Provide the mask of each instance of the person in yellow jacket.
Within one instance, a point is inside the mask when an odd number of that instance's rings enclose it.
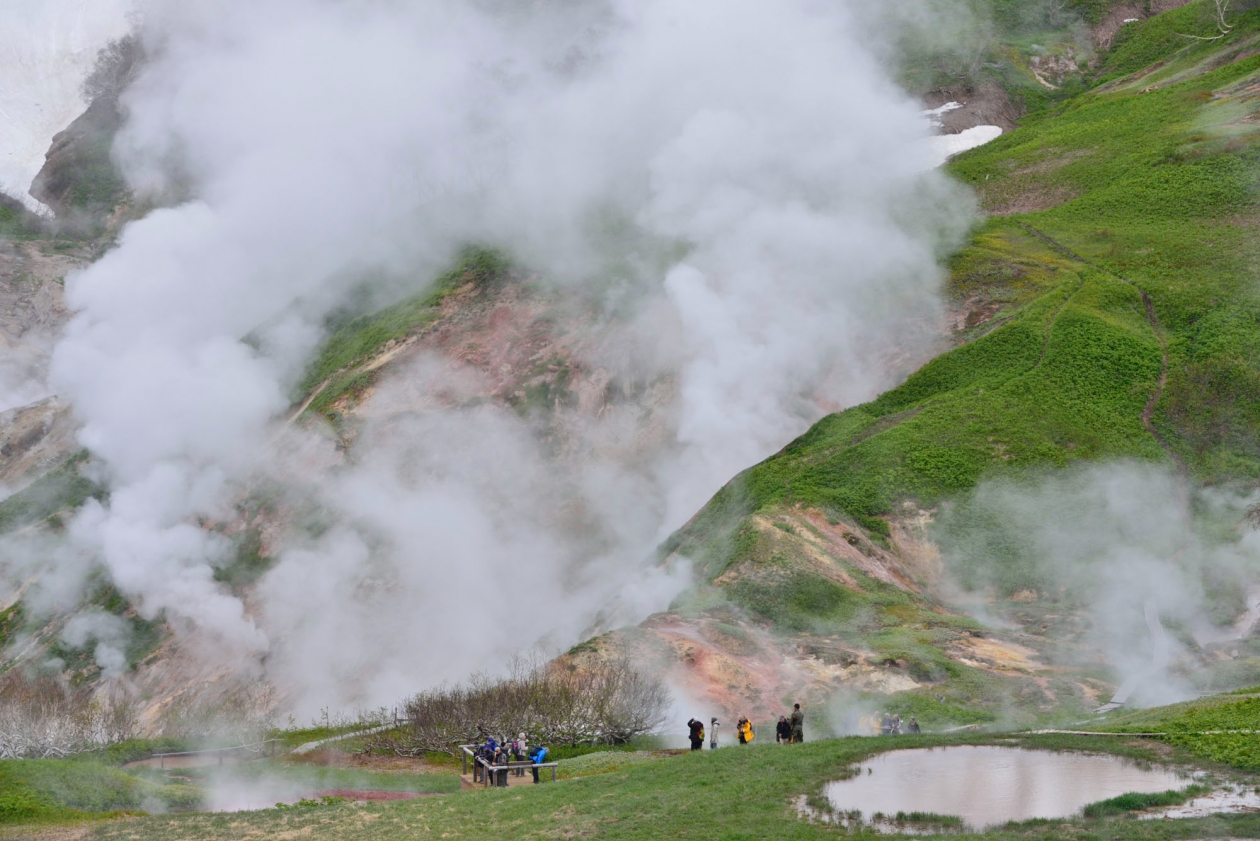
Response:
[[[754,738],[754,734],[751,723],[746,717],[740,717],[737,726],[737,731],[738,739],[740,744],[749,744]]]

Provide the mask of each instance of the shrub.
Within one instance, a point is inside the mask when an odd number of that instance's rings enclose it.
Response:
[[[70,756],[134,738],[138,729],[138,716],[135,704],[129,694],[121,691],[103,699],[94,698],[88,690],[74,689],[52,677],[30,678],[15,668],[0,678],[0,759],[49,758]]]
[[[436,751],[458,756],[459,745],[478,742],[488,736],[511,737],[523,731],[530,742],[558,745],[619,744],[655,730],[663,723],[670,702],[667,690],[661,680],[635,670],[624,654],[588,668],[568,668],[562,665],[517,661],[507,677],[499,679],[477,674],[465,685],[445,686],[413,696],[402,703],[407,724],[400,730],[382,734],[373,741],[379,748],[410,756]]]

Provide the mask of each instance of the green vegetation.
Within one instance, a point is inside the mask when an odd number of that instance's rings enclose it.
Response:
[[[561,761],[557,770],[558,779],[569,779],[597,774],[612,773],[637,765],[658,760],[663,758],[656,754],[638,751],[609,751],[605,750]]]
[[[1231,32],[1216,42],[1168,35],[1196,31],[1211,5],[1200,2],[1132,27],[1099,71],[1107,84],[1026,117],[1020,128],[951,162],[951,174],[974,187],[987,209],[1014,215],[988,217],[951,262],[950,295],[981,313],[962,334],[963,344],[931,361],[901,385],[871,402],[825,418],[778,454],[741,474],[663,548],[689,556],[726,597],[782,631],[829,633],[913,664],[916,680],[972,680],[976,687],[956,694],[964,707],[985,696],[985,676],[947,673],[959,666],[930,652],[956,638],[931,615],[932,605],[851,574],[852,583],[821,577],[803,552],[753,526],[753,515],[781,518],[805,508],[858,527],[872,548],[889,545],[890,523],[906,500],[925,510],[949,502],[954,526],[988,542],[985,551],[1002,562],[993,580],[1004,595],[1041,588],[1037,557],[1012,549],[1012,538],[966,505],[980,481],[1034,482],[1050,471],[1085,462],[1124,459],[1182,465],[1201,484],[1260,480],[1260,292],[1254,284],[1260,156],[1253,116],[1260,106],[1251,90],[1260,74],[1260,9],[1230,13]],[[1080,8],[1097,16],[1108,4],[1091,2]],[[1158,61],[1154,76],[1129,77]]]
[[[60,467],[46,474],[21,491],[0,502],[0,534],[12,531],[34,523],[45,521],[62,511],[73,510],[90,498],[103,499],[106,492],[104,488],[80,474],[79,468],[88,458],[87,451],[80,451]]]
[[[425,793],[449,793],[459,790],[459,778],[452,773],[438,774],[426,773],[374,772],[351,768],[328,767],[277,760],[251,762],[229,767],[208,766],[203,768],[181,769],[178,773],[201,785],[210,784],[217,780],[228,780],[234,783],[257,784],[261,791],[269,783],[281,783],[289,789],[302,788],[311,793],[321,790],[371,790]]]
[[[68,761],[78,761],[93,762],[116,767],[131,762],[148,758],[159,753],[170,753],[196,749],[202,745],[191,740],[169,737],[152,739],[136,738],[114,744],[97,751],[72,757]]]
[[[943,830],[960,830],[964,828],[964,822],[960,817],[941,815],[925,812],[908,812],[900,811],[887,819],[897,824],[908,824],[915,825],[916,830],[923,831],[929,828]]]
[[[0,194],[0,238],[18,240],[30,239],[47,234],[46,226],[42,220],[18,202],[10,199],[6,196]]]
[[[0,824],[60,821],[119,811],[161,810],[184,811],[200,808],[202,792],[190,786],[158,783],[98,762],[61,760],[0,760]]]
[[[1129,793],[1087,805],[1082,811],[1085,818],[1101,818],[1154,808],[1179,805],[1209,792],[1211,787],[1200,785],[1192,785],[1183,789],[1154,793]]]
[[[1118,716],[1107,722],[1106,728],[1129,732],[1163,732],[1167,741],[1198,757],[1249,771],[1260,771],[1260,696],[1221,695],[1192,702]]]
[[[802,794],[815,803],[824,783],[842,778],[850,766],[878,750],[969,743],[994,743],[994,739],[923,736],[812,742],[788,748],[770,744],[684,754],[628,764],[606,752],[570,762],[622,761],[618,768],[536,787],[453,793],[444,797],[362,806],[343,803],[227,815],[174,815],[100,824],[93,828],[92,838],[139,840],[176,838],[198,841],[213,839],[259,839],[284,836],[323,839],[388,841],[416,837],[462,837],[484,832],[488,821],[529,837],[571,836],[616,839],[652,839],[666,837],[811,839],[836,837],[836,826],[805,820],[793,805]],[[1041,841],[1071,837],[1097,837],[1112,840],[1260,836],[1260,815],[1225,815],[1205,819],[1145,822],[1116,817],[1101,825],[1096,819],[1033,822],[997,829],[976,837]],[[1005,737],[1000,743],[1055,750],[1111,751],[1149,761],[1158,758],[1147,742],[1076,737]],[[958,825],[951,817],[905,814],[889,818],[903,823],[950,830]]]
[[[353,370],[372,359],[391,342],[398,341],[431,324],[438,316],[437,306],[447,294],[459,286],[470,283],[481,286],[503,282],[511,265],[502,253],[486,248],[468,248],[461,256],[456,267],[437,279],[428,291],[408,298],[382,310],[354,318],[333,333],[307,371],[297,389],[299,398],[308,394],[322,383],[328,383],[311,403],[310,410],[322,414],[344,396],[361,392],[373,383],[373,373]]]
[[[255,583],[271,568],[275,559],[266,557],[261,554],[262,546],[261,534],[258,529],[248,528],[236,536],[234,540],[236,552],[228,565],[216,568],[214,576],[215,580],[226,584],[235,589],[247,587]]]
[[[142,617],[135,612],[128,601],[117,588],[103,580],[103,576],[98,575],[94,586],[80,606],[81,611],[99,610],[121,618],[129,626],[125,653],[130,667],[134,667],[159,648],[166,635],[164,619],[160,616],[150,620]],[[74,647],[59,639],[53,641],[48,648],[49,655],[62,660],[66,670],[77,673],[77,678],[80,682],[98,671],[94,657],[96,642],[95,638],[90,638],[80,646]]]
[[[0,612],[0,650],[3,650],[10,640],[14,639],[23,628],[26,620],[24,606],[19,599],[7,608]]]
[[[564,761],[599,754],[610,754],[631,753],[646,754],[663,749],[663,742],[656,736],[640,736],[623,743],[614,745],[549,745],[549,761]]]

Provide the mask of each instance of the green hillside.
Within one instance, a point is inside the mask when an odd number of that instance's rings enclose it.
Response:
[[[701,558],[713,578],[752,547],[731,538],[743,517],[768,508],[807,506],[852,520],[876,538],[889,535],[888,519],[906,499],[924,508],[964,495],[982,479],[1025,475],[1078,462],[1125,458],[1169,463],[1202,484],[1253,483],[1260,475],[1260,291],[1256,283],[1258,158],[1253,114],[1260,110],[1260,59],[1249,46],[1260,37],[1260,10],[1237,16],[1231,34],[1215,42],[1167,35],[1203,27],[1201,2],[1130,27],[1137,30],[1100,67],[1109,84],[1025,119],[1019,129],[952,162],[950,172],[975,188],[991,215],[952,262],[949,291],[955,302],[992,313],[955,347],[873,402],[827,417],[780,453],[740,475],[667,547]],[[1159,69],[1135,82],[1134,63],[1157,62]]]

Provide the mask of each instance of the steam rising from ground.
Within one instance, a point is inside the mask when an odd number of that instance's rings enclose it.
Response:
[[[682,570],[643,570],[641,561],[733,474],[785,444],[829,408],[870,398],[927,351],[938,308],[936,256],[964,232],[972,204],[930,168],[926,122],[865,47],[871,31],[850,18],[848,4],[781,0],[341,3],[301,0],[153,2],[145,7],[149,65],[124,99],[131,118],[115,150],[141,193],[183,202],[127,226],[116,249],[67,283],[68,302],[79,312],[54,356],[53,383],[83,418],[82,441],[105,465],[112,498],[88,506],[68,529],[76,550],[105,562],[115,583],[143,607],[216,636],[225,653],[269,656],[267,669],[316,704],[346,691],[369,703],[502,661],[505,653],[541,640],[566,645],[619,593],[627,620],[664,606],[686,580]],[[324,317],[373,276],[382,295],[433,276],[465,242],[499,244],[556,283],[605,307],[622,351],[608,365],[646,380],[664,377],[677,384],[669,445],[639,458],[555,467],[527,423],[497,406],[427,417],[365,438],[348,465],[317,434],[276,430],[291,387],[321,340]],[[319,510],[321,527],[296,535],[249,610],[212,580],[230,547],[201,524],[231,519],[236,501],[266,476]],[[576,504],[585,514],[582,529],[571,528],[556,511]]]
[[[1223,644],[1226,651],[1240,647],[1240,635],[1251,630],[1242,626],[1260,580],[1260,534],[1243,526],[1243,516],[1253,498],[1218,490],[1189,491],[1185,482],[1164,467],[1144,464],[1112,464],[1080,468],[1029,482],[1000,481],[981,484],[972,500],[944,513],[939,524],[948,562],[965,587],[1025,598],[1035,594],[1056,605],[1056,614],[1083,608],[1088,650],[1103,651],[1122,682],[1135,683],[1134,702],[1144,705],[1166,703],[1191,697],[1209,679],[1200,667],[1212,658],[1203,652]],[[1154,661],[1172,659],[1171,673],[1151,674]],[[1167,628],[1168,637],[1154,638],[1150,612]]]

